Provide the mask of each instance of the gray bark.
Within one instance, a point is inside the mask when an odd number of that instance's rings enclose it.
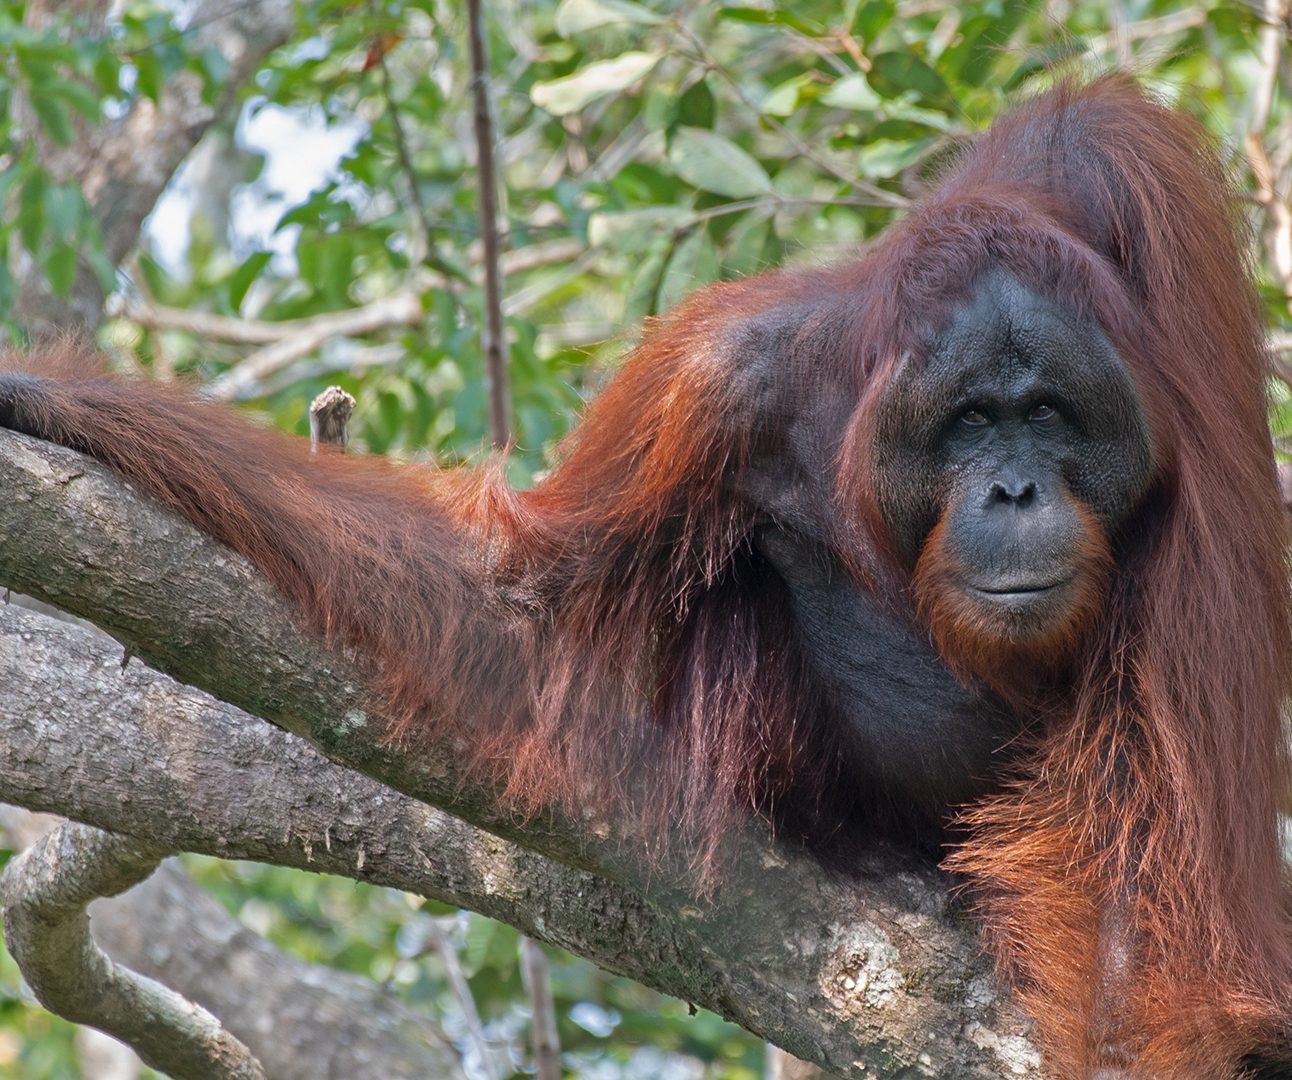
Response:
[[[228,1030],[246,1044],[273,1080],[348,1080],[355,1077],[381,1077],[390,1080],[461,1079],[463,1074],[455,1051],[428,1016],[416,1012],[370,980],[303,961],[278,950],[234,919],[174,863],[166,862],[146,881],[116,899],[96,901],[91,907],[91,930],[106,952],[143,974],[162,982],[218,1016]]]
[[[370,980],[287,955],[233,918],[171,859],[144,881],[116,897],[95,900],[89,908],[93,938],[112,959],[167,986],[220,1018],[226,1029],[248,1047],[272,1080],[346,1080],[360,1076],[379,1076],[390,1080],[461,1079],[463,1075],[456,1051],[429,1016],[412,1009]],[[0,805],[0,846],[25,849],[62,823],[58,818]],[[124,1079],[138,1075],[138,1059],[122,1044],[103,1037],[82,1053],[87,1076]]]
[[[135,663],[120,671],[120,656],[73,626],[34,630],[30,616],[5,613],[0,649],[0,798],[175,847],[342,873],[457,902],[728,1017],[797,1055],[845,1076],[959,1077],[1042,1076],[1022,1022],[995,993],[969,924],[951,908],[938,874],[876,853],[849,883],[826,874],[811,858],[752,829],[735,846],[723,885],[711,900],[695,899],[683,874],[643,866],[616,821],[568,821],[554,815],[522,826],[452,768],[453,752],[408,754],[385,742],[364,698],[362,670],[299,632],[285,606],[245,562],[137,495],[101,467],[68,452],[0,431],[0,581],[98,622],[150,663],[311,741],[331,763],[297,740],[179,687]],[[428,808],[451,810],[469,825]]]
[[[54,830],[6,866],[2,879],[6,943],[36,996],[48,1008],[73,1021],[91,1024],[129,1043],[145,1062],[181,1080],[264,1080],[264,1072],[246,1047],[226,1031],[216,1017],[154,980],[142,977],[110,959],[91,938],[86,907],[93,898],[123,891],[150,874],[165,853],[156,844],[69,823]]]

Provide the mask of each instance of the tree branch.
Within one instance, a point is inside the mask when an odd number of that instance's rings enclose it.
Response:
[[[511,440],[510,409],[508,387],[508,349],[503,320],[503,286],[500,251],[501,241],[498,219],[498,186],[495,163],[495,137],[491,112],[487,31],[482,0],[467,0],[469,49],[471,60],[471,82],[473,98],[473,117],[477,156],[480,228],[483,256],[485,311],[483,342],[489,391],[491,440],[496,448],[505,448]]]
[[[235,401],[251,395],[262,381],[314,351],[333,337],[359,335],[393,327],[419,325],[424,314],[418,290],[406,288],[357,308],[342,310],[276,324],[257,321],[251,324],[256,333],[275,325],[280,327],[277,337],[263,347],[243,358],[233,369],[211,381],[202,391],[215,400]],[[208,314],[204,320],[208,324],[223,317]],[[227,332],[234,332],[234,325],[223,327]],[[242,320],[226,320],[232,325]]]
[[[495,1056],[489,1045],[476,1003],[454,947],[438,921],[432,920],[429,927],[430,936],[436,951],[445,967],[449,985],[465,1021],[470,1042],[475,1052],[477,1071],[483,1074],[486,1080],[498,1080],[498,1071],[495,1064]]]
[[[91,900],[124,891],[150,875],[166,852],[155,844],[68,822],[40,840],[6,867],[0,885],[4,895],[5,941],[37,998],[48,1008],[75,1022],[89,1023],[127,1042],[146,1063],[181,1080],[265,1080],[264,1072],[247,1047],[225,1030],[215,1016],[168,988],[119,965],[99,949],[90,935],[86,908]]]
[[[679,875],[642,866],[615,821],[570,822],[554,815],[524,825],[499,808],[492,794],[454,772],[451,753],[408,755],[386,741],[366,710],[361,670],[299,632],[285,606],[243,561],[136,494],[100,467],[70,452],[0,431],[0,581],[98,621],[150,662],[311,739],[334,764],[288,736],[179,689],[133,662],[123,673],[108,649],[74,628],[58,626],[59,642],[81,633],[82,660],[75,663],[30,629],[31,616],[4,611],[0,652],[0,799],[54,811],[173,847],[342,873],[445,899],[496,917],[657,988],[714,1010],[797,1054],[843,1074],[870,1078],[910,1070],[971,1078],[1042,1075],[1019,1018],[996,995],[970,929],[948,904],[944,883],[935,872],[879,853],[863,861],[851,884],[826,874],[811,858],[752,829],[734,845],[724,883],[711,902],[696,901]],[[488,836],[413,800],[440,806],[515,843]]]
[[[522,979],[529,999],[531,1014],[531,1037],[536,1080],[561,1080],[560,1049],[549,967],[546,957],[538,943],[528,936],[521,935],[520,946]]]
[[[430,1016],[408,1007],[396,995],[364,977],[304,961],[283,952],[233,918],[173,860],[168,860],[144,881],[119,896],[95,901],[89,906],[94,940],[115,960],[166,985],[220,1018],[226,1029],[247,1046],[274,1080],[313,1080],[321,1076],[378,1076],[392,1080],[422,1080],[426,1077],[464,1080],[457,1052]],[[59,825],[59,819],[0,805],[0,845],[22,850]]]
[[[303,961],[276,948],[235,920],[175,863],[167,861],[146,881],[120,897],[91,904],[91,929],[106,952],[145,975],[160,980],[219,1017],[226,1028],[248,1046],[274,1080],[313,1080],[319,1076],[381,1077],[385,1080],[462,1079],[464,1075],[455,1051],[429,1016],[414,1010],[367,978]]]
[[[1135,41],[1149,40],[1160,46],[1162,39],[1207,24],[1207,11],[1200,7],[1171,12],[1165,15],[1133,22],[1121,21],[1112,33],[1094,36],[1085,43],[1084,55],[1097,57],[1109,52],[1118,51],[1118,62],[1124,69],[1130,69],[1133,62],[1133,52],[1123,57],[1120,50],[1128,50]]]

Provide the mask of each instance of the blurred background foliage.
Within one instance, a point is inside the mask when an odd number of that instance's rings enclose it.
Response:
[[[894,218],[963,140],[1060,70],[1128,69],[1208,125],[1247,198],[1253,257],[1274,344],[1291,345],[1292,224],[1284,222],[1292,149],[1285,41],[1262,6],[1241,2],[943,0],[750,0],[742,4],[665,0],[497,0],[486,4],[503,205],[514,482],[529,483],[648,319],[699,285],[785,263],[823,262],[855,252]],[[155,377],[218,383],[282,323],[365,307],[395,295],[415,295],[422,314],[355,336],[333,337],[241,384],[231,396],[285,428],[305,432],[307,402],[330,383],[356,395],[355,441],[374,451],[449,461],[479,457],[488,441],[487,395],[479,336],[483,297],[465,17],[461,0],[304,0],[296,34],[242,86],[232,118],[210,130],[163,196],[132,253],[114,265],[80,188],[44,171],[34,136],[60,147],[144,97],[156,100],[179,71],[198,73],[211,102],[223,92],[229,65],[217,50],[197,46],[184,1],[116,4],[108,32],[78,33],[74,4],[60,25],[32,30],[24,2],[0,2],[0,317],[11,340],[24,337],[16,271],[36,265],[53,295],[66,295],[88,270],[111,295],[98,339],[118,366]],[[513,929],[349,882],[263,867],[193,860],[190,868],[248,925],[301,956],[391,984],[467,1046],[463,1018],[425,924],[440,919],[459,954],[503,1075],[527,1072],[527,1015]],[[737,1029],[552,951],[553,979],[567,1076],[753,1078],[762,1073],[762,1046]],[[31,1006],[9,958],[0,956],[0,1077],[77,1077],[70,1027]],[[255,341],[187,325],[173,313],[207,313],[268,330]],[[1292,430],[1292,405],[1283,383],[1272,383],[1272,416],[1280,438]]]

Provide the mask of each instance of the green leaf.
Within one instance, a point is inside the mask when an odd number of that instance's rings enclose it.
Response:
[[[788,26],[810,37],[819,37],[825,34],[826,29],[822,24],[799,17],[787,9],[788,5],[769,9],[743,6],[731,6],[720,9],[717,16],[721,19],[758,25],[781,25]]]
[[[45,197],[47,226],[55,238],[61,241],[71,241],[75,239],[82,219],[84,206],[79,188],[73,184],[55,184],[48,186]]]
[[[674,88],[656,85],[646,88],[639,115],[646,128],[652,132],[665,130],[677,122],[677,111],[678,99]]]
[[[769,91],[760,102],[761,111],[767,115],[782,117],[791,115],[798,107],[806,89],[816,83],[813,74],[808,72],[793,77],[782,82]]]
[[[955,97],[941,76],[930,66],[910,51],[889,51],[873,57],[869,81],[872,87],[884,98],[897,97],[912,90],[927,103],[948,111],[954,111],[956,107]]]
[[[54,246],[44,261],[44,269],[52,291],[57,297],[66,297],[70,292],[75,281],[77,268],[77,257],[75,248],[67,244],[59,243]]]
[[[870,44],[875,38],[891,21],[896,11],[895,0],[871,0],[859,6],[851,22],[850,32],[853,36],[861,38],[864,44]]]
[[[294,253],[297,262],[298,276],[304,282],[313,282],[317,280],[320,262],[319,247],[316,236],[312,236],[304,230],[300,230],[297,237]],[[281,220],[278,228],[282,228]]]
[[[272,252],[260,251],[251,255],[236,269],[230,274],[226,284],[227,296],[230,310],[236,312],[240,310],[247,291],[272,259]]]
[[[155,258],[145,253],[140,253],[137,264],[151,295],[157,297],[166,297],[170,291],[169,287],[170,281],[166,272]]]
[[[662,276],[673,245],[671,235],[656,233],[651,246],[644,259],[637,263],[635,270],[630,279],[630,287],[625,297],[622,320],[625,326],[635,326],[644,317],[657,313],[656,301]]]
[[[95,275],[101,287],[105,293],[111,292],[116,284],[116,268],[99,245],[93,244],[82,249],[82,255]]]
[[[78,112],[89,122],[97,123],[100,118],[100,102],[98,97],[87,87],[81,83],[70,80],[59,80],[48,86],[48,91],[61,99]]]
[[[716,279],[719,269],[716,253],[705,229],[700,226],[684,239],[674,250],[663,273],[658,296],[658,311],[664,311],[670,309],[701,285]]]
[[[198,59],[202,73],[206,81],[216,87],[222,89],[227,79],[231,66],[229,61],[219,49],[212,47],[207,47],[200,52]]]
[[[704,128],[712,128],[716,115],[716,104],[714,96],[706,80],[702,78],[691,85],[682,95],[677,104],[676,116],[679,123],[693,127]]]
[[[672,138],[668,156],[678,176],[697,188],[733,198],[744,198],[769,193],[772,189],[771,181],[760,163],[744,150],[717,133],[699,128],[679,127]]]
[[[822,103],[830,106],[864,112],[872,112],[883,106],[883,100],[870,85],[864,73],[857,72],[841,78],[833,83],[820,99]]]
[[[888,179],[898,174],[919,160],[936,141],[936,136],[912,141],[900,141],[878,140],[862,148],[858,156],[860,175],[870,179]]]
[[[426,325],[433,330],[441,343],[449,340],[458,328],[458,305],[452,294],[446,289],[429,289],[422,296],[423,306],[427,313]]]
[[[1263,24],[1259,8],[1246,6],[1240,3],[1218,4],[1207,12],[1207,21],[1220,32],[1237,34],[1240,38],[1259,32]]]
[[[945,112],[904,103],[891,101],[884,103],[882,111],[888,118],[925,126],[940,131],[947,131],[955,126],[955,122]]]
[[[638,206],[657,204],[673,205],[682,197],[683,189],[665,161],[658,167],[640,162],[629,163],[618,171],[611,182],[612,190],[623,198],[623,202],[614,205]],[[664,140],[660,139],[649,151],[653,157],[657,153],[662,157],[665,147]]]
[[[66,109],[56,97],[33,87],[30,103],[43,129],[59,145],[69,145],[75,137],[75,131]]]
[[[377,413],[383,433],[388,441],[394,439],[396,433],[401,430],[403,418],[406,414],[405,400],[407,395],[407,385],[392,382],[388,385],[392,388],[381,391],[377,401]]]
[[[45,193],[48,185],[45,173],[39,170],[33,172],[23,183],[19,199],[19,230],[23,245],[29,253],[36,255],[45,231],[46,198]]]
[[[745,219],[733,228],[732,239],[724,264],[724,271],[729,274],[746,275],[756,273],[768,268],[765,253],[771,232],[771,221],[760,212],[750,212]]]
[[[642,6],[629,0],[564,0],[556,12],[555,23],[558,34],[565,39],[586,31],[608,25],[625,24],[654,25],[663,21],[662,17]]]
[[[93,67],[94,78],[102,93],[108,96],[116,96],[120,91],[120,63],[115,54],[108,49],[104,49],[95,60]]]
[[[155,103],[159,105],[164,83],[164,75],[162,66],[155,52],[144,51],[135,55],[134,62],[137,75],[136,83],[137,89]]]
[[[960,82],[975,87],[983,84],[1006,50],[1010,39],[1030,6],[1022,0],[1008,0],[999,12],[986,13],[965,21],[960,28],[959,41],[944,51],[937,60],[940,71],[954,73]]]
[[[330,235],[320,246],[319,276],[314,282],[321,292],[334,306],[350,306],[350,288],[355,279],[353,237],[348,234]]]
[[[531,87],[530,96],[534,104],[557,116],[567,115],[578,111],[597,98],[624,90],[647,75],[661,59],[660,54],[630,50],[610,60],[592,62],[568,76],[545,82],[537,82]]]

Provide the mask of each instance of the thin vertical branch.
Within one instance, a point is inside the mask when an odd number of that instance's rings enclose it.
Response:
[[[431,244],[432,224],[417,181],[417,175],[402,120],[401,110],[396,99],[391,73],[384,52],[378,52],[377,64],[381,73],[381,87],[391,125],[396,152],[408,186],[410,204],[413,212],[414,244],[415,250],[412,254],[412,261],[416,263],[430,252]]]
[[[438,920],[432,916],[428,922],[429,936],[444,965],[450,986],[464,1017],[470,1042],[474,1047],[480,1063],[480,1069],[488,1080],[498,1080],[498,1072],[493,1053],[485,1036],[483,1024],[466,978],[463,972],[455,949]]]
[[[500,258],[500,240],[497,217],[497,183],[494,152],[494,139],[489,94],[487,41],[481,0],[467,0],[472,88],[474,104],[474,123],[477,151],[481,236],[484,250],[485,316],[482,339],[489,393],[491,439],[496,447],[504,449],[510,441],[507,346],[503,329],[502,300],[503,285]]]
[[[549,965],[540,945],[527,935],[522,935],[520,942],[521,969],[524,983],[530,1000],[533,1051],[536,1080],[561,1080],[560,1047],[556,1024],[555,1007],[551,991]]]
[[[410,246],[408,254],[410,263],[414,266],[425,264],[445,276],[445,289],[453,293],[454,269],[438,254],[433,241],[433,223],[421,191],[410,145],[395,92],[394,82],[384,50],[378,50],[376,63],[381,75],[380,86],[391,123],[394,145],[403,175],[402,187],[410,214]]]

